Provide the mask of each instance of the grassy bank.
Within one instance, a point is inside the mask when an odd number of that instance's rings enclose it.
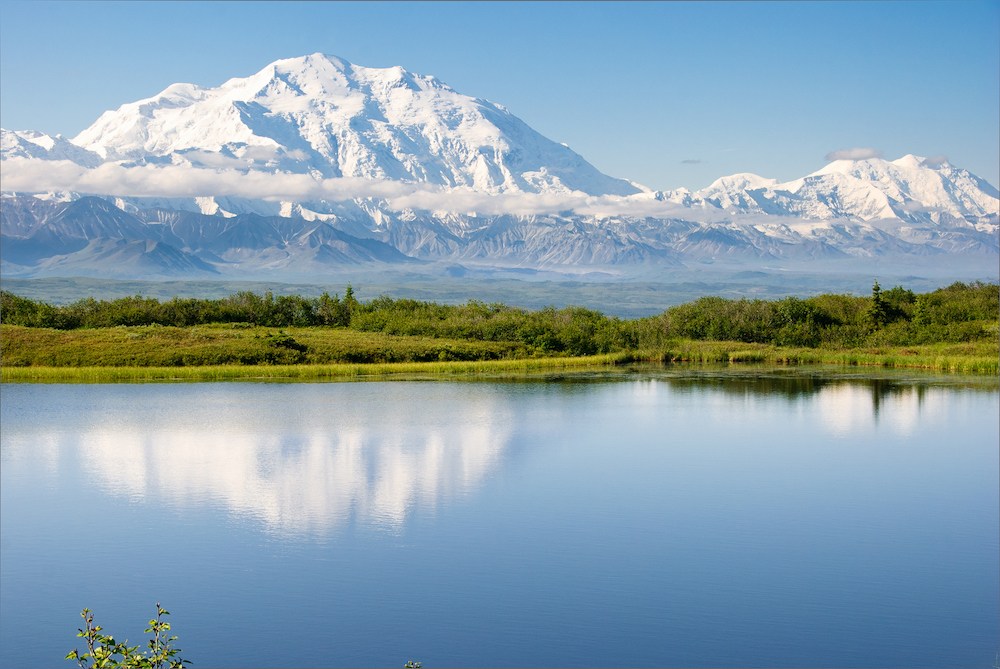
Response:
[[[608,367],[624,362],[627,357],[620,354],[596,355],[598,356],[499,360],[431,362],[361,363],[275,365],[212,365],[189,367],[54,367],[47,366],[29,367],[0,367],[0,383],[99,383],[233,381],[302,381],[345,380],[394,376],[520,376],[533,372]]]
[[[826,365],[921,369],[968,374],[997,374],[1000,357],[996,343],[983,342],[846,349],[786,347],[738,342],[677,340],[655,349],[619,352],[589,356],[545,356],[520,344],[507,342],[481,342],[365,333],[335,328],[273,328],[214,326],[179,328],[156,326],[122,327],[65,331],[4,325],[0,327],[0,379],[4,382],[116,382],[254,380],[324,380],[396,375],[517,375],[538,371],[624,365],[628,363]]]
[[[35,366],[67,367],[132,366],[188,367],[214,365],[265,365],[463,361],[492,360],[530,357],[531,351],[520,343],[435,338],[423,336],[402,336],[325,327],[272,328],[242,325],[221,324],[189,327],[153,326],[125,326],[68,330],[0,325],[0,360],[4,367]]]
[[[539,368],[621,364],[629,362],[798,365],[813,364],[922,369],[971,374],[997,374],[1000,355],[1000,285],[956,283],[921,296],[899,286],[883,292],[876,282],[869,297],[826,294],[807,299],[789,298],[773,301],[703,297],[648,318],[622,321],[582,307],[533,311],[472,301],[458,306],[383,297],[360,303],[348,285],[343,299],[325,293],[318,298],[241,292],[222,299],[172,299],[166,302],[140,296],[109,301],[90,298],[59,307],[0,291],[0,366],[6,381],[69,378],[87,380],[229,379],[233,378],[314,379],[393,374],[521,373],[527,364]]]
[[[954,373],[996,375],[1000,369],[1000,350],[996,344],[983,342],[956,344],[937,344],[910,346],[893,346],[843,349],[786,347],[736,342],[716,342],[686,341],[666,350],[637,356],[651,361],[708,363],[794,365],[820,364],[825,365],[921,369]]]

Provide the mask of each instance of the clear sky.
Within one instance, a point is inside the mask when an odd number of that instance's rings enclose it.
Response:
[[[106,110],[156,93],[175,81],[216,87],[228,78],[250,75],[274,60],[321,51],[364,66],[397,66],[435,76],[462,93],[499,102],[547,137],[569,145],[602,171],[660,189],[705,187],[718,176],[746,171],[787,181],[821,168],[832,151],[871,146],[891,160],[907,153],[946,157],[998,186],[1000,175],[1000,1],[902,2],[301,2],[69,2],[0,0],[0,123],[4,128],[76,135]]]

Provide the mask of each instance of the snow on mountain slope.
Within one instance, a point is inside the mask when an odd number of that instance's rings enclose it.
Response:
[[[186,212],[155,210],[127,213],[106,198],[84,197],[69,203],[48,202],[25,196],[0,199],[0,218],[3,222],[0,247],[0,259],[10,271],[20,274],[42,273],[62,276],[74,271],[87,275],[102,276],[100,269],[105,264],[105,276],[173,276],[234,271],[243,272],[293,270],[300,273],[317,272],[334,265],[355,265],[364,263],[403,264],[417,262],[394,247],[374,239],[352,236],[321,221],[309,222],[295,218],[249,214],[229,218]]]
[[[68,160],[84,167],[94,167],[103,162],[102,157],[75,144],[59,135],[53,136],[35,131],[13,131],[5,129],[0,129],[0,154],[4,159],[11,158],[23,158],[49,160]]]
[[[721,178],[695,196],[715,207],[743,212],[822,219],[850,218],[866,221],[894,218],[910,222],[941,223],[951,219],[971,220],[996,217],[1000,208],[997,189],[966,170],[956,168],[945,161],[907,155],[892,162],[876,158],[862,160],[836,160],[810,175],[784,183],[763,179],[754,175],[737,175]]]
[[[426,183],[445,187],[466,186],[485,193],[581,191],[591,195],[628,195],[642,190],[627,181],[604,175],[573,151],[540,135],[500,105],[458,93],[433,77],[413,74],[400,67],[368,68],[320,53],[274,62],[250,77],[231,79],[215,89],[176,83],[155,96],[106,112],[91,126],[74,138],[74,143],[111,161],[287,172],[325,177],[354,177]]]
[[[748,191],[766,188],[776,184],[778,180],[765,178],[751,173],[741,173],[719,178],[707,187],[698,192],[698,196],[713,206],[723,209],[741,209],[755,211],[755,200],[749,196]]]
[[[998,193],[996,189],[967,171],[955,168],[945,160],[932,160],[908,154],[894,161],[875,159],[853,161],[839,160],[831,163],[809,177],[816,177],[816,190],[820,190],[825,179],[832,179],[860,190],[865,187],[884,194],[893,214],[883,218],[891,218],[894,214],[900,218],[923,212],[930,214],[935,212],[946,213],[956,217],[980,217],[997,213]]]

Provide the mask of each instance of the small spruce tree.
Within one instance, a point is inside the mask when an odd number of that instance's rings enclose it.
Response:
[[[876,278],[873,284],[872,290],[871,301],[867,314],[867,319],[869,324],[874,329],[880,329],[886,325],[888,313],[888,309],[879,284]]]

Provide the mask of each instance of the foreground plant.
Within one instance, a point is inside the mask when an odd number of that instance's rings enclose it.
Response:
[[[84,639],[87,648],[82,654],[76,648],[66,655],[66,659],[76,660],[80,668],[87,669],[183,669],[184,665],[192,662],[177,657],[180,651],[171,644],[178,639],[177,635],[169,635],[170,623],[163,618],[170,614],[157,601],[156,605],[157,613],[156,618],[150,620],[145,632],[153,635],[147,643],[148,651],[138,652],[139,646],[129,646],[127,641],[117,642],[112,635],[103,634],[102,626],[95,624],[93,614],[87,607],[80,613],[85,622],[85,628],[78,630],[77,637]]]

